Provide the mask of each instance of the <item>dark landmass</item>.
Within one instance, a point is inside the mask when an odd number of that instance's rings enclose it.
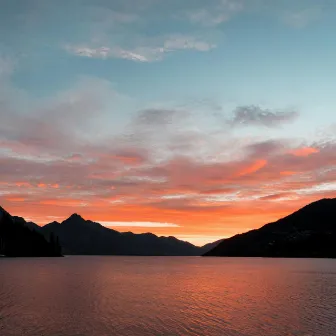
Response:
[[[107,228],[98,223],[88,220],[83,219],[80,215],[74,214],[61,223],[55,221],[42,227],[32,222],[27,222],[23,217],[11,216],[7,213],[11,218],[12,227],[13,232],[24,228],[26,236],[32,232],[35,237],[44,238],[47,243],[51,240],[52,244],[58,243],[62,248],[62,253],[68,255],[123,255],[146,256],[199,256],[203,254],[219,243],[220,241],[208,244],[202,247],[198,247],[188,242],[182,241],[174,237],[159,237],[151,233],[137,234],[130,232],[122,233],[112,229]],[[14,234],[19,236],[19,231]],[[2,254],[0,249],[0,255]]]
[[[219,239],[221,240],[218,240],[214,242],[209,243],[205,245],[200,248],[201,250],[201,255],[202,255],[210,251],[217,246],[223,241],[225,240],[223,239]]]
[[[331,199],[323,199],[310,204],[288,216],[275,222],[265,225],[259,229],[250,231],[224,240],[214,248],[204,254],[204,256],[241,257],[272,257],[295,258],[336,258],[336,198]]]
[[[13,256],[61,256],[61,247],[63,254],[76,255],[123,255],[146,256],[199,256],[256,257],[336,258],[336,199],[324,199],[308,205],[292,214],[273,223],[268,224],[258,229],[234,236],[228,239],[224,239],[198,247],[188,242],[182,241],[174,237],[159,237],[151,233],[137,234],[130,232],[123,233],[105,227],[98,223],[83,219],[79,214],[74,214],[61,223],[53,222],[41,227],[32,222],[27,222],[21,217],[12,216],[0,207],[0,255]]]
[[[42,233],[47,236],[52,233],[59,238],[65,254],[86,255],[127,255],[150,256],[192,256],[201,255],[200,249],[190,243],[179,240],[174,237],[159,237],[151,233],[139,234],[135,234],[130,232],[122,233],[112,229],[107,228],[98,223],[88,220],[84,220],[79,214],[74,214],[61,223],[55,222],[46,225],[40,228]]]
[[[39,231],[39,227],[35,230],[35,223],[27,223],[23,218],[11,216],[7,211],[0,207],[0,255],[8,257],[58,257],[62,256],[61,252],[61,248],[58,241],[58,238],[52,234],[47,240]]]

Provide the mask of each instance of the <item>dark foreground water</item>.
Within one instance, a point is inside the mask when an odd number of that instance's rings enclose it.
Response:
[[[107,335],[130,336],[162,335],[277,336],[333,336],[336,331],[336,260],[318,260],[226,259],[187,257],[69,257],[58,259],[0,259],[0,336],[103,336]]]

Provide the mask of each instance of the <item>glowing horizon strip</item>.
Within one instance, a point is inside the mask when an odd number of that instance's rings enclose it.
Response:
[[[99,223],[104,226],[113,227],[143,227],[158,228],[181,227],[180,225],[172,223],[151,222],[116,222],[104,221],[100,221]]]

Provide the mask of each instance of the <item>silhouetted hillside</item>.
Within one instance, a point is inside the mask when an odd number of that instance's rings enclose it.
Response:
[[[268,224],[257,230],[253,230],[224,240],[217,246],[205,254],[205,256],[249,257],[305,257],[328,258],[336,258],[336,199],[324,199],[310,204],[288,216],[273,223]]]
[[[39,229],[35,230],[35,223],[27,223],[23,218],[17,217],[13,217],[0,206],[0,254],[10,257],[52,257],[61,256],[61,249],[57,237],[51,235],[49,242],[39,231]]]
[[[173,237],[159,237],[151,233],[141,234],[135,234],[130,232],[122,233],[105,227],[98,223],[88,220],[84,220],[79,214],[74,214],[61,223],[55,222],[48,224],[41,228],[41,232],[47,236],[52,233],[59,237],[63,250],[65,254],[90,255],[131,255],[154,256],[174,256],[201,255],[201,249],[187,242],[181,241]]]
[[[200,248],[201,250],[201,255],[202,255],[208,252],[220,244],[224,239],[222,239],[206,244]]]
[[[38,225],[32,222],[27,222],[24,218],[16,216],[12,216],[15,222],[21,223],[23,225],[27,227],[31,230],[38,231],[36,232],[41,232],[41,227]]]

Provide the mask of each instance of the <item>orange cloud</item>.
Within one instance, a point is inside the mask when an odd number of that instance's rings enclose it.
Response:
[[[336,145],[331,143],[313,147],[307,147],[288,152],[288,148],[293,148],[290,143],[279,140],[266,141],[251,144],[250,140],[237,146],[237,155],[230,156],[236,149],[233,141],[227,146],[212,148],[212,144],[206,136],[204,140],[195,135],[183,137],[182,147],[179,141],[165,151],[159,147],[159,142],[143,148],[142,140],[132,146],[122,146],[117,144],[113,150],[105,146],[74,149],[46,161],[29,159],[19,155],[0,158],[0,170],[2,182],[0,191],[5,195],[10,195],[1,205],[8,209],[11,213],[34,219],[39,225],[48,222],[52,216],[63,220],[74,212],[78,212],[88,219],[98,221],[139,222],[164,222],[178,224],[179,228],[152,228],[152,232],[157,234],[187,236],[214,236],[223,237],[257,227],[281,217],[318,198],[336,195],[326,187],[335,182]],[[144,229],[131,227],[125,228],[139,233]],[[47,146],[57,145],[56,140]],[[325,191],[318,191],[321,184]],[[209,148],[201,147],[210,144]],[[224,154],[218,157],[219,152]]]
[[[16,182],[16,186],[21,187],[30,187],[31,186],[30,183],[26,182]]]
[[[258,160],[251,165],[247,167],[242,169],[242,170],[238,172],[237,176],[242,176],[252,174],[258,171],[267,165],[267,161],[262,159],[260,160]]]
[[[118,160],[125,164],[134,165],[143,163],[143,159],[139,157],[133,156],[135,157],[123,155],[117,155],[112,158],[115,158],[117,160]]]
[[[283,193],[273,194],[261,197],[260,199],[263,200],[271,201],[275,200],[288,199],[288,200],[293,199],[298,199],[299,197],[297,193],[291,192],[281,192]]]
[[[225,201],[188,200],[160,201],[149,203],[142,199],[139,204],[125,203],[107,204],[111,200],[96,199],[88,200],[86,206],[82,206],[83,201],[69,198],[50,199],[39,202],[26,200],[25,205],[5,199],[4,207],[13,214],[29,218],[41,225],[47,222],[52,215],[62,221],[74,212],[79,212],[84,218],[99,222],[156,222],[173,223],[180,226],[175,228],[145,228],[125,227],[122,231],[131,231],[139,233],[150,231],[158,235],[199,236],[204,236],[204,242],[208,242],[206,236],[230,236],[240,232],[259,227],[266,223],[277,220],[307,204],[322,197],[336,197],[336,191],[306,195],[296,195],[290,192],[269,195],[259,199],[246,199],[243,193],[240,201]],[[291,201],[282,201],[281,198],[291,198]]]
[[[285,176],[291,176],[296,174],[296,172],[288,171],[282,171],[281,170],[280,175]]]
[[[191,237],[192,235],[218,237],[223,237],[254,228],[283,216],[318,198],[335,196],[336,141],[327,141],[295,149],[294,139],[265,139],[246,137],[239,138],[227,128],[225,133],[220,123],[219,129],[208,132],[202,125],[189,125],[194,119],[191,111],[164,109],[150,109],[139,112],[122,132],[111,136],[103,136],[109,125],[97,136],[95,129],[89,130],[93,120],[99,121],[100,108],[107,110],[105,104],[106,83],[93,82],[82,85],[70,94],[60,95],[60,101],[51,98],[52,106],[40,106],[41,110],[24,113],[14,110],[17,104],[5,103],[1,113],[0,132],[0,146],[3,150],[0,159],[0,185],[1,205],[14,214],[34,219],[38,224],[44,224],[52,217],[63,219],[75,212],[81,213],[85,218],[97,221],[130,221],[163,222],[179,224],[179,228],[153,228],[154,233]],[[253,106],[241,106],[234,110],[231,119],[226,121],[227,126],[253,126],[276,127],[299,116],[295,111],[276,111]],[[284,197],[292,200],[283,202]]]
[[[23,202],[26,200],[22,197],[9,197],[5,199],[8,201],[11,202]]]
[[[318,153],[319,151],[318,149],[311,147],[304,147],[291,151],[290,153],[295,156],[302,157],[306,157],[313,154]]]
[[[84,202],[86,201],[72,199],[68,199],[64,198],[65,199],[48,199],[40,201],[40,204],[43,205],[48,205],[66,207],[81,206],[86,203]]]

